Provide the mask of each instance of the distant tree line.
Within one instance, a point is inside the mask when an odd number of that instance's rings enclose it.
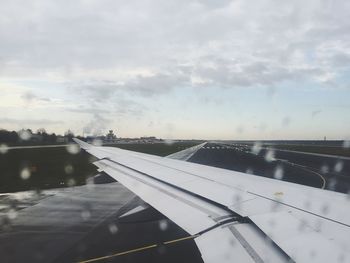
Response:
[[[25,144],[34,143],[47,144],[66,143],[72,141],[72,138],[75,137],[73,132],[69,130],[63,135],[58,135],[54,133],[47,133],[44,128],[39,128],[35,134],[31,129],[23,129],[19,131],[9,131],[5,129],[0,129],[0,143],[11,144]],[[80,136],[76,136],[81,139],[86,139]]]

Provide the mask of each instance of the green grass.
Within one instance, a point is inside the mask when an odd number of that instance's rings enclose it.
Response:
[[[97,174],[96,167],[91,163],[95,158],[83,151],[75,155],[69,154],[65,147],[61,148],[18,149],[10,150],[5,154],[0,154],[0,192],[14,192],[28,190],[38,190],[63,187],[67,187],[69,182],[74,181],[76,185],[80,185],[85,184],[87,178],[93,175]],[[197,144],[195,143],[182,142],[170,145],[164,144],[124,144],[112,145],[125,149],[163,156],[179,151]],[[31,175],[27,180],[23,180],[20,175],[22,168],[27,168],[31,171]],[[69,172],[69,166],[74,169]]]

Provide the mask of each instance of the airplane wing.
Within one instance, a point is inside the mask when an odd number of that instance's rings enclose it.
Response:
[[[98,168],[111,176],[178,225],[194,238],[204,262],[335,262],[350,262],[350,201],[347,195],[257,176],[183,161],[109,147],[94,146],[75,139],[80,146],[99,160],[94,163]]]

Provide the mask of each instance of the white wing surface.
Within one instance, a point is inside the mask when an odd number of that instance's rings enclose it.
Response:
[[[98,147],[76,140],[82,148],[99,159],[95,164],[100,170],[106,172],[193,236],[204,262],[315,262],[350,262],[350,202],[345,194],[342,194],[262,177],[161,157],[124,150],[112,147]]]

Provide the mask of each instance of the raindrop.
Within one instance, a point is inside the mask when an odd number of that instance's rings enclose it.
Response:
[[[273,219],[272,219],[268,221],[268,224],[272,227],[276,227],[276,221]]]
[[[344,163],[343,162],[339,160],[339,162],[338,160],[334,167],[334,171],[338,173],[342,171],[343,169]]]
[[[8,146],[5,144],[0,144],[0,154],[6,154],[8,151]]]
[[[304,205],[305,210],[306,209],[310,209],[311,207],[311,202],[307,200],[306,200],[303,205]]]
[[[350,201],[350,191],[349,189],[346,195],[346,200],[349,201]]]
[[[298,225],[298,230],[299,232],[303,232],[304,231],[306,226],[307,226],[307,222],[306,221],[302,219],[300,222],[299,227]]]
[[[320,232],[322,229],[322,221],[321,220],[317,220],[315,224],[315,230],[316,232]]]
[[[103,143],[101,139],[95,139],[92,141],[92,145],[97,146],[102,146]]]
[[[278,210],[280,206],[280,202],[278,202],[278,198],[275,198],[276,202],[272,202],[271,207],[271,211],[273,212],[278,211]]]
[[[118,232],[118,228],[114,223],[110,223],[112,224],[109,224],[108,228],[111,234],[113,234],[113,235],[117,233]]]
[[[323,215],[327,215],[329,212],[329,206],[326,204],[324,204],[321,209],[321,211]]]
[[[274,172],[274,178],[278,180],[282,180],[284,175],[284,171],[282,166],[278,165],[280,166],[277,166]]]
[[[88,210],[86,209],[81,212],[81,216],[84,221],[87,221],[91,216],[91,212]]]
[[[275,153],[274,150],[270,149],[266,152],[265,156],[265,160],[268,162],[271,162],[275,160],[274,155],[275,157]]]
[[[260,152],[262,148],[262,146],[261,142],[255,142],[253,146],[252,147],[251,152],[254,154],[258,155]]]
[[[88,177],[86,180],[86,184],[89,189],[95,188],[94,187],[94,178],[92,177]]]
[[[350,140],[344,140],[343,145],[344,148],[350,148]]]
[[[246,170],[247,175],[248,174],[253,174],[253,169],[249,168]]]
[[[75,179],[71,178],[70,177],[67,181],[67,185],[70,187],[72,187],[76,185],[76,183]]]
[[[170,145],[174,144],[174,141],[170,139],[165,139],[164,142],[166,145]]]
[[[10,209],[7,214],[8,218],[11,220],[15,219],[17,216],[17,211],[14,209]]]
[[[322,165],[320,170],[321,170],[322,173],[328,173],[329,171],[329,167],[326,165]]]
[[[345,254],[341,253],[342,254],[338,255],[338,262],[345,262],[346,256],[345,258]]]
[[[315,258],[315,257],[317,254],[315,250],[311,250],[310,253],[310,258]]]
[[[239,202],[243,199],[242,198],[240,194],[235,194],[233,199],[234,203],[234,204]]]
[[[286,127],[289,126],[289,125],[291,121],[290,117],[287,116],[283,118],[282,121],[282,127]]]
[[[330,178],[328,182],[328,189],[333,190],[335,190],[337,182],[337,179],[335,178]]]
[[[164,231],[167,230],[168,226],[168,222],[164,219],[163,219],[159,221],[159,226],[160,230]]]
[[[31,138],[31,133],[27,130],[20,130],[18,133],[19,136],[21,140],[27,141],[28,140]]]
[[[30,169],[26,167],[27,168],[23,168],[20,173],[20,176],[22,180],[26,180],[30,178],[31,174]]]
[[[244,127],[240,126],[236,128],[236,130],[238,134],[242,134],[244,131]]]
[[[11,222],[9,218],[7,217],[2,217],[4,218],[0,218],[0,230],[6,231],[10,231],[11,229]]]
[[[64,170],[66,174],[72,174],[74,171],[74,169],[72,165],[68,164],[69,165],[65,165]]]
[[[80,146],[77,144],[68,144],[66,148],[66,149],[68,152],[69,153],[74,155],[79,153],[80,151]]]
[[[157,246],[157,250],[159,254],[165,254],[166,252],[166,246],[162,244],[161,244]]]

